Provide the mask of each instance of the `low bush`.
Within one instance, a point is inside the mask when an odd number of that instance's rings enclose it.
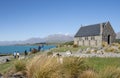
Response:
[[[62,45],[73,45],[74,43],[74,41],[69,41],[71,42],[66,42]]]
[[[14,67],[16,72],[22,71],[26,70],[26,62],[23,60],[17,60],[16,62],[15,60]]]
[[[53,55],[53,52],[47,52],[47,56],[52,55]]]
[[[120,39],[116,39],[115,42],[120,44]]]
[[[77,45],[73,45],[73,48],[77,48],[79,46]]]

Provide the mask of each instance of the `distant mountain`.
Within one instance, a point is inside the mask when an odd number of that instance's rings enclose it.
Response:
[[[47,41],[45,42],[52,42],[59,43],[64,42],[73,41],[73,36],[60,34],[56,34],[52,35],[47,36],[49,37],[43,38]]]
[[[42,42],[46,41],[45,40],[41,38],[31,38],[22,42],[26,43],[25,44],[29,43],[30,44]]]
[[[0,45],[9,45],[22,44],[32,44],[36,43],[45,42],[54,43],[52,42],[56,43],[60,43],[69,41],[73,41],[73,36],[60,34],[52,34],[54,35],[50,35],[44,38],[32,38],[22,41],[0,41]]]
[[[119,39],[120,39],[120,32],[119,32],[115,35],[117,35],[116,38]]]

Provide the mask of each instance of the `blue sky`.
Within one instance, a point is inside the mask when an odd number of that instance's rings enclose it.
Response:
[[[60,33],[65,34],[70,34],[74,35],[80,27],[82,25],[86,25],[98,23],[103,22],[110,21],[111,24],[116,32],[120,32],[120,0],[0,0],[0,41],[6,41],[21,40],[25,40],[32,37],[43,37],[47,36],[51,34],[56,34]]]

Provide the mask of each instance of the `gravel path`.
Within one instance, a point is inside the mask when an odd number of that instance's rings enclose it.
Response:
[[[59,54],[64,57],[70,56],[83,57],[120,57],[120,53],[102,53],[104,54],[91,53],[87,54],[89,53],[76,53],[78,52],[70,54],[69,54],[65,52],[60,52]],[[55,55],[54,53],[53,55]]]

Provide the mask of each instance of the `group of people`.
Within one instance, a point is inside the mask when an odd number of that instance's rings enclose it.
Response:
[[[20,53],[15,51],[13,55],[15,59],[20,57]],[[25,50],[24,53],[25,57],[28,55],[27,50]]]
[[[20,56],[19,52],[14,52],[13,56],[15,57],[13,58],[19,58]]]
[[[15,51],[13,55],[15,59],[20,57],[20,53],[17,51]],[[26,49],[24,52],[25,58],[28,54],[27,50]],[[44,46],[38,46],[38,47],[37,51],[41,51],[41,48]],[[30,48],[30,52],[33,50],[35,49],[33,48],[34,49]]]

